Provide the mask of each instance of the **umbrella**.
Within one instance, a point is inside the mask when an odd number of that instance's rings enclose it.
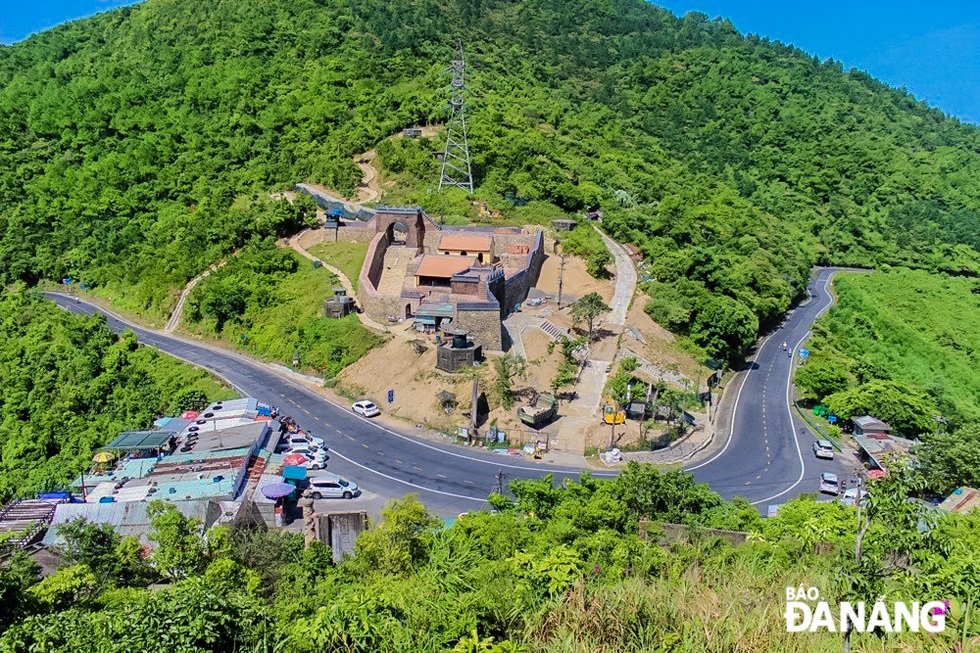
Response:
[[[286,483],[277,483],[264,486],[261,489],[262,494],[267,498],[272,499],[279,499],[290,495],[296,489],[293,485]]]
[[[115,455],[110,452],[103,451],[97,453],[93,458],[93,462],[100,463],[109,463],[115,459]]]
[[[295,466],[304,466],[308,461],[304,455],[300,454],[289,454],[284,457],[283,462],[284,465]]]

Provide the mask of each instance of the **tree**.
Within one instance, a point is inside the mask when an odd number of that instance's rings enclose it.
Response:
[[[846,390],[850,382],[850,378],[843,366],[838,362],[822,360],[813,362],[803,367],[796,372],[795,379],[796,385],[806,391],[808,395],[818,401],[830,395],[840,391]]]
[[[697,315],[691,328],[691,336],[697,344],[703,347],[712,356],[731,360],[742,356],[754,343],[759,327],[758,318],[744,303],[726,296],[714,296]]]
[[[91,568],[84,564],[77,564],[59,569],[56,573],[45,578],[28,590],[36,601],[48,611],[54,612],[78,606],[96,594],[99,583]]]
[[[591,342],[594,338],[594,324],[599,315],[605,312],[609,312],[611,309],[603,300],[599,294],[595,292],[590,292],[577,301],[572,307],[571,315],[574,323],[577,324],[584,322],[588,324],[588,340]]]
[[[494,360],[494,366],[496,373],[495,389],[502,404],[506,409],[510,409],[513,405],[514,394],[513,389],[513,379],[518,378],[524,378],[527,370],[527,360],[521,356],[510,353],[506,353]]]
[[[102,578],[114,576],[116,562],[115,551],[121,538],[109,524],[93,524],[81,517],[57,526],[58,535],[65,541],[61,548],[62,562],[69,566],[79,564],[86,565]]]
[[[946,494],[961,486],[980,487],[980,423],[974,422],[962,426],[950,432],[941,432],[922,435],[923,443],[916,448],[916,454],[922,466],[922,474],[929,488],[936,492]]]
[[[199,519],[185,517],[172,503],[166,503],[161,500],[153,500],[146,509],[150,520],[150,531],[147,536],[150,541],[158,543],[150,558],[158,572],[172,580],[177,580],[198,573],[207,565],[206,548],[202,538],[202,525]]]
[[[825,403],[834,414],[843,417],[848,417],[866,414],[872,415],[889,423],[896,434],[911,438],[930,431],[934,428],[933,416],[939,413],[934,400],[923,392],[907,384],[894,381],[873,381],[836,393],[825,398]]]
[[[704,483],[696,483],[692,474],[680,471],[661,472],[651,465],[630,462],[614,482],[613,496],[622,500],[634,516],[676,523],[693,524],[703,524],[705,513],[722,505],[724,501]]]
[[[381,511],[381,521],[374,527],[362,533],[356,541],[356,566],[366,572],[395,576],[404,575],[427,558],[433,542],[433,531],[441,523],[436,517],[428,512],[415,494],[410,494],[401,500],[390,500]]]
[[[23,618],[33,610],[34,598],[29,592],[30,588],[39,581],[40,568],[29,555],[22,551],[16,550],[0,567],[0,632],[4,631],[9,626]]]
[[[563,362],[559,367],[555,375],[550,382],[550,388],[553,394],[557,394],[562,388],[570,386],[574,384],[577,378],[577,374],[578,368],[576,364],[571,364]]]
[[[607,268],[614,260],[607,248],[603,245],[603,249],[597,249],[588,255],[586,263],[586,271],[593,277],[599,279],[607,278],[609,275]]]

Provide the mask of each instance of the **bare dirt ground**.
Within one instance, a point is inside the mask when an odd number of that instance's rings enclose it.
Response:
[[[565,263],[563,277],[563,291],[562,304],[569,303],[591,292],[597,292],[608,303],[613,297],[615,290],[615,282],[610,279],[598,280],[587,273],[584,259],[576,256],[567,256]],[[559,270],[561,263],[560,257],[550,253],[544,262],[536,287],[543,292],[553,296],[557,299]],[[552,241],[546,241],[545,251],[553,252]]]
[[[481,419],[483,429],[493,422],[502,430],[516,433],[523,429],[515,411],[525,401],[519,397],[511,409],[504,409],[495,398],[494,381],[496,376],[491,359],[471,373],[449,374],[435,369],[435,344],[426,339],[426,350],[421,356],[407,339],[397,338],[390,341],[383,347],[373,350],[339,374],[338,379],[343,389],[372,399],[389,415],[447,432],[455,432],[457,427],[469,425],[469,418],[461,413],[471,410],[472,374],[478,375],[479,393],[486,395],[492,409],[488,417]],[[560,363],[560,352],[547,353],[547,337],[543,332],[530,334],[528,376],[523,379],[514,379],[513,388],[527,396],[530,390],[546,391]],[[435,398],[440,391],[449,391],[457,396],[457,410],[448,416]],[[395,402],[389,406],[386,400],[387,389],[395,389]]]
[[[677,345],[677,337],[652,320],[644,310],[648,299],[643,296],[637,296],[627,316],[627,326],[639,332],[643,337],[645,344],[625,333],[621,343],[642,355],[653,364],[666,369],[676,369],[685,376],[693,380],[704,377],[707,373],[706,368],[700,366],[694,356],[680,349]]]

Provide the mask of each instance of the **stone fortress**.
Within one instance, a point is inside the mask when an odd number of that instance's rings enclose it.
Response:
[[[522,230],[516,227],[448,227],[438,225],[419,208],[379,207],[367,221],[351,220],[328,223],[328,240],[369,243],[366,259],[360,273],[358,299],[363,312],[378,321],[414,320],[419,331],[467,331],[474,342],[488,351],[502,351],[504,347],[502,319],[523,302],[536,282],[545,258],[543,232]]]

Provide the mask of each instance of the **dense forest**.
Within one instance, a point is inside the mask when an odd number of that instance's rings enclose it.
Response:
[[[980,280],[897,268],[866,274],[838,274],[833,287],[839,298],[836,305],[814,324],[810,361],[796,373],[796,382],[808,398],[825,404],[841,417],[871,413],[892,425],[896,434],[924,441],[918,452],[929,487],[943,494],[963,485],[974,486],[980,483],[980,376],[976,375],[980,360]]]
[[[921,531],[922,504],[905,500],[915,481],[899,472],[873,484],[862,522],[866,527],[861,563],[855,563],[856,509],[803,497],[785,504],[776,517],[764,520],[745,501],[726,502],[683,472],[665,473],[632,462],[615,482],[585,476],[554,488],[552,478],[511,482],[512,499],[491,495],[496,512],[469,512],[447,527],[411,496],[388,504],[378,525],[358,537],[355,554],[334,565],[329,549],[316,540],[306,548],[300,535],[219,525],[207,532],[162,501],[150,505],[152,554],[145,560],[134,537],[121,539],[109,527],[73,522],[61,528],[65,542],[60,570],[42,580],[29,557],[17,557],[0,571],[0,650],[5,653],[174,652],[240,652],[573,653],[782,651],[788,653],[840,651],[841,634],[824,632],[788,632],[783,614],[787,587],[817,587],[824,600],[948,600],[944,633],[853,633],[853,651],[970,651],[980,633],[971,612],[980,596],[976,567],[980,541],[980,514],[925,516],[935,528]],[[689,525],[690,544],[664,539],[660,521]],[[750,535],[737,546],[703,528],[738,529]]]
[[[139,344],[132,332],[117,336],[108,327],[103,316],[84,318],[62,311],[29,290],[0,293],[0,504],[12,497],[33,496],[37,491],[60,489],[90,467],[93,454],[119,432],[150,427],[155,418],[187,409],[195,403],[237,396],[205,372]]]
[[[0,279],[33,283],[70,276],[135,311],[166,316],[183,282],[252,239],[288,232],[297,222],[264,203],[236,209],[236,199],[310,180],[350,192],[361,175],[350,159],[406,126],[444,121],[448,64],[458,35],[467,47],[470,137],[479,196],[504,212],[546,214],[600,206],[609,233],[642,247],[652,265],[650,310],[656,319],[717,355],[736,355],[799,296],[814,262],[874,266],[891,263],[974,276],[980,269],[980,132],[868,77],[780,44],[738,34],[729,23],[693,13],[681,18],[639,0],[576,3],[567,1],[439,0],[340,2],[257,0],[249,4],[152,0],[51,30],[0,50]],[[447,201],[425,191],[434,184],[432,150],[442,147],[438,136],[380,149],[383,160],[415,186],[417,201],[434,209]],[[709,334],[704,326],[718,314],[730,316],[731,334]],[[450,206],[469,206],[450,196]]]

